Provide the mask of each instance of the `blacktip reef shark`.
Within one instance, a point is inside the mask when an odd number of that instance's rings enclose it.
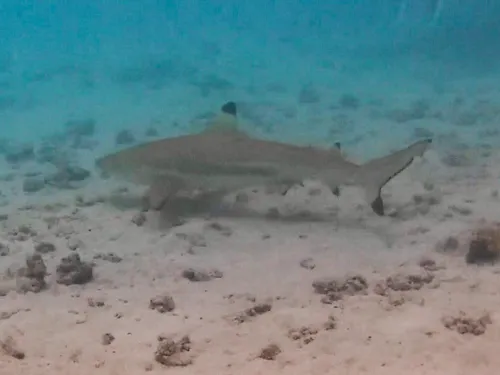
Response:
[[[431,139],[420,140],[403,149],[360,165],[351,162],[342,156],[340,147],[324,148],[298,145],[256,138],[238,129],[236,104],[230,101],[222,106],[221,111],[204,130],[198,133],[163,139],[142,144],[105,156],[96,161],[96,166],[106,174],[118,176],[134,182],[151,186],[147,195],[149,207],[155,210],[161,210],[181,192],[205,191],[219,193],[223,195],[251,187],[275,185],[293,186],[307,180],[317,180],[329,187],[334,194],[339,192],[340,186],[355,185],[364,189],[368,203],[377,215],[384,216],[384,205],[381,195],[381,189],[385,184],[411,164],[414,158],[422,156],[431,142]]]

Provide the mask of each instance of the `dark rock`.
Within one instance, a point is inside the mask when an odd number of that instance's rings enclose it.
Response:
[[[61,160],[65,160],[67,155],[61,150],[61,146],[58,146],[52,142],[44,141],[38,148],[36,152],[36,158],[39,163],[46,163],[57,164]]]
[[[325,278],[314,281],[312,285],[316,293],[324,295],[326,296],[322,298],[322,302],[326,304],[330,304],[341,299],[345,296],[352,296],[358,294],[365,294],[368,287],[368,281],[361,275],[355,275],[342,278]]]
[[[134,135],[128,130],[122,130],[116,135],[115,140],[116,145],[126,145],[134,143],[136,141]]]
[[[187,279],[194,282],[200,282],[209,281],[215,278],[222,278],[224,274],[220,271],[215,269],[211,270],[196,269],[190,268],[183,271],[182,276]]]
[[[319,94],[315,88],[311,85],[306,85],[301,88],[301,89],[299,93],[298,100],[300,104],[311,104],[320,102],[321,98]]]
[[[131,222],[138,226],[142,226],[146,223],[147,219],[147,218],[145,214],[146,213],[141,212],[137,213],[133,216]]]
[[[9,246],[5,244],[0,242],[0,256],[6,256],[10,254],[10,250]]]
[[[149,308],[157,311],[161,313],[170,312],[174,310],[175,308],[175,303],[173,299],[170,295],[166,294],[162,295],[159,295],[151,299],[149,304]]]
[[[87,179],[90,175],[90,171],[84,168],[77,166],[73,166],[67,165],[59,168],[58,172],[46,178],[46,183],[52,186],[65,189],[70,188],[75,188],[74,183],[82,182]]]
[[[124,259],[112,252],[107,253],[96,254],[93,259],[100,260],[98,259],[113,263],[119,263]]]
[[[96,120],[91,118],[85,119],[76,119],[68,120],[65,124],[66,133],[71,136],[84,137],[92,137],[95,133],[96,124]]]
[[[500,257],[500,229],[495,227],[490,228],[482,228],[475,233],[469,244],[469,249],[466,255],[466,264],[492,264],[498,261]]]
[[[413,138],[419,139],[422,138],[433,138],[435,134],[433,132],[426,128],[422,127],[415,127],[413,131]]]
[[[343,109],[358,109],[360,105],[360,100],[356,96],[349,94],[345,94],[340,97],[339,102],[339,106]]]
[[[15,146],[10,146],[6,152],[5,157],[6,161],[13,164],[17,164],[31,160],[35,159],[34,147],[31,143],[25,143],[27,144],[22,144]]]
[[[151,126],[146,130],[145,135],[148,137],[157,137],[159,134],[158,130],[155,127]]]
[[[77,253],[73,253],[68,256],[63,258],[62,258],[60,263],[56,269],[57,280],[56,278],[57,283],[65,285],[80,284],[84,284],[90,282],[93,278],[93,268],[92,264],[82,261]]]
[[[25,293],[29,292],[38,293],[46,287],[45,276],[47,275],[47,271],[46,266],[40,254],[34,254],[26,257],[26,266],[18,270],[17,275],[17,288],[18,292]]]
[[[37,192],[41,190],[45,187],[45,180],[41,178],[35,177],[28,177],[30,178],[26,178],[23,182],[23,186],[22,188],[24,193],[33,193]]]
[[[56,247],[53,243],[47,242],[40,242],[35,245],[35,252],[38,253],[44,254],[56,251]]]

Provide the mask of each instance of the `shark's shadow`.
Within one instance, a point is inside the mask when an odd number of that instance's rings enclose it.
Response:
[[[174,199],[170,199],[161,206],[154,209],[148,208],[148,212],[157,215],[161,228],[167,228],[179,225],[183,223],[188,219],[197,217],[208,218],[252,218],[272,221],[291,222],[322,222],[335,221],[336,216],[330,213],[309,211],[305,209],[292,212],[282,212],[277,207],[264,211],[255,209],[249,204],[241,204],[237,202],[228,202],[223,200],[220,194],[216,193],[208,193],[195,197],[177,197]]]

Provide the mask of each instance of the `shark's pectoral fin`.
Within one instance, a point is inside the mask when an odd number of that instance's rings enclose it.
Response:
[[[162,176],[155,179],[146,192],[143,199],[144,210],[154,210],[158,211],[161,210],[168,200],[175,196],[185,185],[183,180],[175,176]]]

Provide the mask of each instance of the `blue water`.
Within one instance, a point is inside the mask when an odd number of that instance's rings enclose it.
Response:
[[[5,144],[33,143],[36,149],[41,141],[66,131],[68,121],[93,120],[96,130],[91,150],[82,151],[87,159],[112,150],[116,133],[127,128],[138,142],[146,140],[144,133],[151,126],[158,128],[158,136],[169,136],[196,131],[202,118],[228,100],[236,100],[247,128],[257,136],[330,145],[339,140],[360,157],[367,157],[410,141],[419,127],[436,136],[457,133],[473,146],[481,142],[480,133],[494,126],[498,118],[498,63],[500,56],[499,31],[500,3],[496,1],[441,0],[425,1],[400,0],[328,1],[283,1],[255,0],[251,2],[223,1],[67,1],[3,0],[0,6],[0,136]],[[456,125],[463,116],[476,116],[471,126]],[[489,114],[478,113],[477,102],[489,102]],[[355,107],[342,107],[341,97],[354,97]],[[422,113],[409,113],[421,103]],[[406,112],[406,119],[398,118],[398,112]],[[453,103],[457,100],[464,102],[457,108]]]
[[[30,267],[17,270],[38,241],[53,241],[57,249],[40,252],[47,263],[49,290],[34,294],[1,297],[0,375],[11,373],[75,373],[190,373],[239,374],[241,369],[255,369],[254,373],[314,374],[371,372],[412,373],[462,373],[496,367],[497,315],[498,268],[486,272],[466,266],[462,258],[439,254],[436,281],[420,293],[389,294],[386,302],[372,292],[380,285],[372,283],[417,264],[412,257],[433,251],[433,244],[444,239],[443,251],[454,255],[462,234],[482,219],[498,218],[498,168],[488,168],[500,142],[500,0],[0,0],[0,198],[2,234],[0,238],[0,283],[9,274],[28,286]],[[330,147],[339,142],[349,160],[360,161],[396,150],[423,138],[433,138],[432,154],[420,164],[421,168],[388,194],[386,218],[377,217],[367,206],[345,204],[331,195],[321,201],[318,187],[292,196],[242,195],[252,203],[265,196],[258,209],[272,218],[287,210],[306,220],[315,208],[335,218],[320,227],[318,223],[276,226],[263,220],[258,225],[242,220],[240,227],[214,224],[181,232],[153,233],[141,221],[139,193],[125,183],[112,185],[95,170],[95,158],[138,143],[200,131],[226,101],[237,102],[242,127],[254,137]],[[370,292],[365,304],[322,304],[311,288],[313,278],[367,269]],[[181,372],[150,363],[162,332],[193,335],[197,365]],[[473,314],[483,308],[494,318],[485,340],[445,335],[439,318],[453,310]],[[77,249],[85,262],[96,263],[96,281],[86,286],[56,287],[60,259]],[[273,297],[273,315],[257,325],[233,325],[228,318],[240,304],[243,311],[262,298]],[[322,327],[311,351],[303,351],[310,333],[291,345],[289,328],[314,332],[320,315],[324,321],[332,313],[340,327],[328,339]],[[191,284],[179,276],[192,266],[207,266],[222,265],[225,280]],[[286,340],[285,352],[271,368],[256,360],[256,352],[271,339]],[[177,306],[173,315],[148,310],[148,300],[159,292],[173,293]],[[14,335],[27,358],[19,361],[7,340],[7,333]],[[99,345],[99,338],[114,334],[118,340],[109,347]],[[344,285],[352,292],[361,284],[357,277]],[[337,230],[344,221],[360,232]],[[290,196],[304,198],[301,205],[284,201]],[[412,275],[406,285],[420,288]],[[456,329],[467,326],[461,314]],[[11,291],[0,284],[0,296]]]

